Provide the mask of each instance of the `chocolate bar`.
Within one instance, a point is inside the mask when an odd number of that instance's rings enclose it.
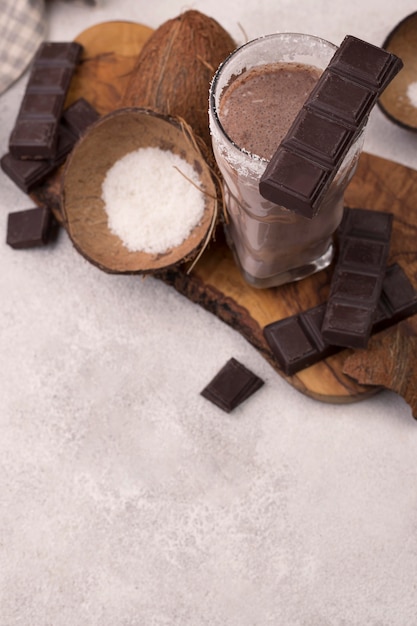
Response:
[[[28,248],[45,245],[49,240],[52,233],[55,222],[52,213],[46,206],[41,207],[37,207],[15,212],[8,214],[6,243],[13,248],[18,249]]]
[[[53,159],[57,149],[59,124],[66,97],[75,68],[82,51],[82,46],[75,42],[62,43],[52,42],[43,42],[39,47],[33,61],[29,78],[16,121],[9,140],[9,151],[14,158],[39,160]]]
[[[381,291],[389,252],[393,215],[385,212],[345,208],[343,219],[338,231],[339,245],[339,253],[330,284],[330,290],[321,332],[324,339],[330,344],[339,345],[343,347],[365,348],[371,334],[374,317]]]
[[[330,344],[322,336],[321,329],[326,309],[325,302],[303,312],[272,323],[264,327],[263,334],[276,360],[286,375],[291,376],[304,369],[328,357],[341,351],[343,347]],[[373,334],[384,330],[417,313],[417,293],[404,271],[399,264],[393,263],[386,271],[372,329]]]
[[[381,93],[402,67],[402,61],[395,55],[352,36],[347,36],[325,69],[266,168],[260,180],[259,191],[264,198],[310,219],[317,214],[322,200],[348,151],[362,130],[371,111]]]
[[[201,395],[213,403],[226,412],[230,412],[247,399],[264,384],[263,380],[234,358],[230,358],[226,363],[206,387],[202,390]]]
[[[99,118],[97,111],[85,100],[81,98],[69,106],[64,112],[61,118],[58,133],[58,143],[54,158],[49,160],[38,160],[18,159],[13,157],[10,152],[3,156],[0,161],[1,168],[4,172],[19,188],[28,193],[47,178],[54,170],[62,164],[80,136],[85,132],[89,125]]]

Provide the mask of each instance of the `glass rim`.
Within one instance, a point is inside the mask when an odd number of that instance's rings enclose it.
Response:
[[[322,37],[306,33],[296,32],[278,32],[259,36],[244,43],[236,48],[221,62],[213,76],[210,84],[209,95],[209,112],[215,125],[230,146],[241,154],[260,162],[267,163],[268,159],[241,147],[229,137],[220,120],[216,103],[216,89],[220,78],[224,70],[233,60],[233,58],[243,50],[257,44],[270,39],[281,39],[291,37],[299,37],[316,41],[321,43],[336,51],[337,45]]]

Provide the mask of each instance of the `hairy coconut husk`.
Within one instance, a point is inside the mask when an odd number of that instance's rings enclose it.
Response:
[[[236,47],[234,40],[222,26],[212,18],[194,10],[189,10],[165,22],[153,33],[145,43],[139,55],[123,99],[123,105],[144,107],[166,114],[184,119],[205,142],[210,146],[210,137],[208,119],[208,96],[211,79],[219,65]]]

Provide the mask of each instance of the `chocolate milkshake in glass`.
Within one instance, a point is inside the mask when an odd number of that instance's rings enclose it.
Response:
[[[218,69],[212,81],[209,98],[209,116],[214,154],[223,179],[228,222],[226,226],[227,240],[244,277],[251,286],[262,288],[276,286],[303,278],[328,266],[333,258],[333,235],[342,219],[344,190],[353,176],[363,144],[362,131],[345,157],[314,218],[307,218],[263,198],[258,191],[259,181],[270,159],[288,130],[322,72],[336,51],[336,46],[320,38],[303,34],[283,33],[264,36],[245,44],[232,53]]]

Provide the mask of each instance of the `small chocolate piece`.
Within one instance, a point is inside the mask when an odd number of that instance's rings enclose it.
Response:
[[[389,251],[393,215],[384,212],[345,208],[343,219],[338,231],[339,243],[339,255],[333,273],[330,285],[330,291],[322,327],[322,335],[327,343],[344,347],[364,348],[368,343],[383,283]]]
[[[99,114],[90,104],[90,103],[83,98],[79,98],[65,110],[62,116],[61,121],[70,132],[78,139],[82,136],[89,126],[99,119]]]
[[[318,212],[321,202],[348,151],[363,128],[370,112],[381,93],[402,67],[402,61],[394,55],[378,47],[351,36],[346,36],[316,84],[280,145],[268,164],[260,180],[259,191],[264,198],[311,219]]]
[[[310,309],[267,325],[262,332],[277,361],[286,375],[291,376],[304,369],[338,352],[342,348],[326,343],[321,334],[321,325],[325,314],[326,302]]]
[[[13,248],[18,249],[28,248],[45,245],[49,240],[53,228],[54,220],[52,213],[46,206],[41,207],[37,207],[11,213],[8,215],[6,243]]]
[[[37,160],[53,159],[57,148],[59,127],[59,123],[72,76],[82,51],[81,45],[75,42],[62,43],[45,42],[40,45],[34,58],[27,86],[9,142],[9,152],[15,158]]]
[[[42,160],[18,159],[13,157],[10,152],[3,156],[0,161],[1,168],[18,187],[27,193],[40,184],[58,167],[63,163],[79,137],[83,134],[90,124],[94,122],[99,116],[95,109],[84,99],[80,99],[71,104],[64,112],[59,127],[57,148],[53,159],[47,160]]]
[[[417,293],[401,266],[395,263],[388,267],[384,278],[382,290],[374,320],[373,329],[373,333],[379,332],[396,324],[417,313]]]
[[[247,399],[265,383],[259,377],[234,358],[231,358],[221,369],[206,387],[202,390],[201,395],[219,407],[226,412],[230,412]]]
[[[265,326],[263,334],[274,356],[286,375],[291,376],[304,369],[342,350],[341,346],[332,345],[326,342],[321,333],[322,324],[326,310],[326,302],[315,307]],[[412,315],[417,314],[417,293],[400,265],[395,263],[388,268],[386,272],[372,330],[374,334],[392,326]]]

